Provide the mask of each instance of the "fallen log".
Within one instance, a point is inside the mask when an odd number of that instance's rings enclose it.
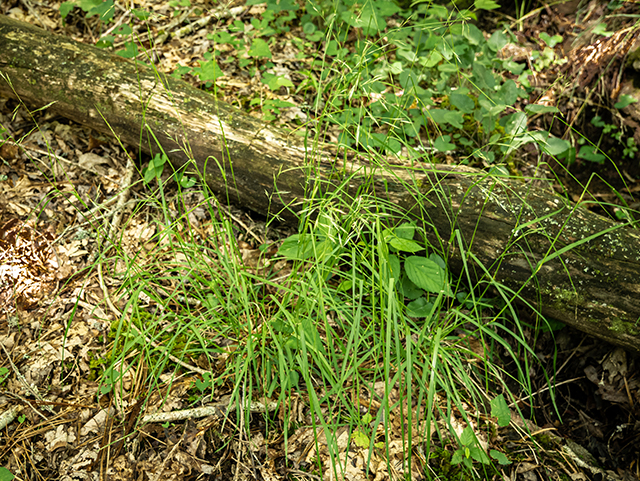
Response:
[[[345,195],[371,193],[404,209],[419,219],[426,219],[432,231],[429,241],[445,246],[451,271],[461,273],[465,262],[479,278],[488,274],[545,314],[586,333],[632,350],[640,351],[640,233],[632,226],[619,224],[573,204],[551,192],[525,184],[521,180],[496,177],[472,168],[428,165],[422,168],[391,167],[377,168],[363,161],[341,158],[332,146],[305,147],[305,139],[272,127],[179,80],[159,74],[152,69],[67,38],[57,36],[0,15],[0,92],[36,107],[44,106],[60,115],[104,133],[117,135],[121,140],[148,153],[158,153],[160,144],[176,167],[192,161],[205,176],[209,186],[222,199],[266,215],[277,215],[293,223],[313,187],[343,189]],[[425,194],[425,201],[417,206],[411,188]]]

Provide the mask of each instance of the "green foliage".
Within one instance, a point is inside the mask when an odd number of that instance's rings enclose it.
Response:
[[[150,184],[155,178],[160,184],[160,179],[166,165],[168,165],[168,157],[163,153],[157,153],[149,162],[147,166],[142,169],[142,173],[143,179],[146,184]],[[188,188],[193,187],[196,183],[196,178],[186,175],[184,169],[184,168],[174,172],[173,176],[169,178],[174,180],[179,184],[181,188]]]
[[[0,481],[10,481],[14,479],[15,477],[9,470],[3,467],[0,467]]]
[[[624,94],[619,96],[619,98],[618,102],[613,105],[617,109],[621,109],[625,108],[633,103],[635,103],[639,100],[630,95]]]
[[[503,394],[500,394],[491,400],[491,414],[497,418],[499,426],[504,427],[508,426],[511,420],[511,414]]]
[[[168,157],[164,154],[157,153],[149,162],[147,166],[142,171],[143,178],[146,184],[150,183],[153,179],[159,180],[162,173],[165,165],[168,161]]]
[[[451,278],[443,249],[426,243],[429,221],[406,222],[406,213],[382,205],[363,191],[345,205],[342,195],[310,193],[298,233],[283,241],[276,259],[265,260],[265,274],[244,267],[236,250],[236,238],[229,219],[219,218],[208,240],[189,238],[188,222],[169,212],[162,177],[168,158],[158,152],[141,172],[146,185],[159,188],[153,198],[165,216],[158,237],[176,262],[168,279],[158,276],[148,267],[126,271],[122,289],[128,291],[136,327],[176,356],[196,358],[214,353],[224,359],[224,374],[204,375],[190,388],[193,402],[224,382],[235,400],[251,392],[284,400],[291,390],[305,391],[313,417],[324,426],[350,419],[353,442],[360,447],[384,448],[384,441],[377,441],[381,416],[362,415],[344,396],[345,385],[370,388],[381,379],[398,387],[429,425],[437,410],[436,394],[448,400],[447,412],[440,411],[441,419],[450,419],[454,409],[466,417],[465,406],[481,399],[477,379],[490,379],[506,391],[506,378],[530,390],[528,377],[518,362],[522,355],[533,355],[510,304],[514,297],[488,276],[472,286]],[[534,142],[548,155],[576,157],[576,146],[545,131],[528,131],[530,116],[557,114],[557,108],[532,104],[520,109],[520,100],[528,97],[525,66],[499,57],[497,52],[516,38],[506,29],[486,37],[473,22],[477,9],[494,9],[499,5],[491,0],[477,0],[471,9],[452,10],[424,1],[405,11],[392,2],[343,0],[308,2],[301,8],[293,0],[266,0],[267,8],[261,18],[237,18],[226,31],[212,31],[207,37],[216,45],[192,65],[176,69],[175,76],[193,75],[205,89],[218,89],[231,61],[264,85],[242,103],[261,110],[265,122],[275,120],[284,109],[294,106],[284,95],[294,94],[308,96],[318,131],[338,125],[340,145],[363,152],[374,166],[379,152],[423,159],[430,153],[454,153],[465,162],[492,162],[490,175],[501,176],[510,174],[501,163],[523,144]],[[102,393],[110,392],[122,382],[123,373],[115,360],[134,350],[145,351],[152,381],[168,367],[166,357],[120,323],[115,329],[114,362],[104,368]],[[164,319],[144,319],[135,302],[142,289],[152,293],[169,284],[190,299],[199,298],[201,308],[190,310],[171,294],[172,308],[156,310]],[[470,422],[453,456],[454,464],[472,467],[473,463],[510,462],[495,449],[488,455],[480,448]],[[307,61],[297,75],[283,75],[273,63],[281,47],[276,36],[287,32],[296,56]],[[473,353],[462,343],[466,335],[511,356],[516,367],[508,374],[492,363],[492,352]],[[491,401],[491,413],[502,427],[509,423],[510,411],[502,395]],[[110,48],[133,31],[125,24],[99,40],[101,47]],[[540,62],[556,60],[552,49],[562,38],[539,36],[547,48],[539,54]],[[284,283],[274,279],[267,266],[288,261],[291,268]],[[197,180],[181,170],[169,177],[182,188],[193,187]],[[483,295],[489,288],[502,294],[498,315]],[[216,201],[204,191],[211,219],[221,215]],[[125,42],[121,55],[136,57],[138,44]],[[424,191],[407,185],[418,206],[425,202]],[[213,345],[220,338],[234,342],[227,350]],[[325,414],[328,402],[339,406],[338,413]],[[171,2],[175,9],[187,7],[188,0]],[[513,333],[514,339],[503,339],[505,332]],[[220,45],[225,45],[225,56],[219,55]],[[160,306],[166,299],[153,299]]]
[[[459,447],[453,454],[451,460],[452,465],[462,464],[471,470],[474,461],[483,464],[490,464],[490,458],[482,448],[470,424],[463,431],[459,439]],[[505,426],[509,424],[510,420],[509,410],[502,395],[492,399],[492,414],[498,417],[500,426]],[[489,453],[490,457],[496,460],[500,465],[508,465],[512,463],[502,452],[492,449]]]
[[[0,384],[4,383],[4,382],[8,377],[10,373],[10,370],[6,367],[0,367]]]
[[[81,9],[85,12],[87,18],[98,15],[102,22],[108,22],[112,20],[114,13],[114,5],[113,0],[76,0],[74,1],[67,1],[62,3],[60,7],[60,11],[63,22],[74,7],[77,7]]]
[[[600,148],[602,142],[606,137],[611,138],[617,141],[618,147],[622,152],[622,157],[633,159],[638,152],[638,147],[632,135],[625,138],[624,131],[613,124],[606,123],[598,114],[591,119],[590,123],[602,132],[596,144],[588,143],[586,138],[580,137],[576,142],[581,146],[576,156],[583,160],[594,163],[603,164],[608,157]],[[616,105],[621,105],[625,107],[632,103],[635,99],[622,98]]]
[[[393,228],[387,228],[383,230],[379,239],[370,241],[360,240],[356,248],[366,251],[377,248],[383,257],[383,266],[386,266],[385,279],[394,279],[398,294],[411,300],[407,306],[407,316],[417,318],[426,318],[431,316],[437,306],[430,297],[430,294],[454,297],[450,286],[446,264],[438,254],[432,252],[428,257],[404,254],[424,251],[425,247],[413,240],[416,228],[415,224],[405,223]],[[337,220],[321,212],[316,233],[311,235],[296,234],[284,240],[277,254],[291,260],[301,261],[314,260],[329,265],[333,272],[329,272],[329,276],[337,275],[344,278],[337,287],[340,292],[350,292],[357,282],[363,282],[367,285],[377,285],[381,280],[376,274],[371,272],[371,265],[365,262],[350,267],[343,276],[338,270],[345,267],[338,262],[345,252],[349,252],[350,246],[345,244],[334,227]],[[388,281],[382,281],[381,285],[386,285]]]
[[[197,67],[178,67],[173,75],[180,77],[189,74],[198,78],[205,89],[212,89],[224,74],[226,63],[234,62],[258,76],[273,93],[286,95],[306,89],[308,97],[346,89],[350,94],[333,97],[321,114],[324,120],[341,127],[340,144],[350,148],[396,155],[406,151],[410,157],[424,158],[424,152],[452,153],[463,162],[504,163],[517,148],[532,142],[538,144],[542,152],[570,163],[578,158],[588,162],[603,163],[607,156],[595,145],[585,145],[556,138],[544,131],[527,131],[529,116],[557,112],[554,107],[527,105],[523,112],[518,109],[519,99],[528,96],[530,70],[512,60],[499,58],[497,54],[507,43],[515,43],[517,39],[507,30],[497,30],[488,38],[472,23],[478,10],[490,10],[500,7],[494,0],[476,0],[471,9],[451,9],[428,2],[414,2],[412,9],[404,10],[394,2],[343,0],[307,1],[302,8],[293,0],[249,0],[247,6],[266,3],[267,9],[260,18],[237,19],[225,30],[209,33],[207,39],[233,47],[221,61],[215,48],[204,54]],[[292,37],[300,58],[306,58],[308,49],[317,50],[324,41],[325,60],[314,60],[306,81],[300,82],[271,71],[275,36],[290,31],[293,25],[299,25],[305,39]],[[554,50],[564,37],[540,32],[539,37],[543,48],[532,52],[532,67],[538,71],[563,63]],[[76,0],[61,4],[60,10],[63,20],[76,5],[89,17],[97,15],[102,22],[112,21],[113,0]],[[100,48],[112,48],[119,37],[123,38],[123,48],[115,52],[126,58],[138,58],[140,48],[131,36],[132,28],[125,23],[97,41]],[[296,106],[292,101],[281,98],[268,98],[256,91],[247,104],[262,110],[265,121],[277,120],[283,109]],[[619,132],[615,136],[624,157],[633,158],[639,150],[632,137]],[[637,100],[629,96],[621,96],[615,106],[621,110]],[[345,40],[355,29],[363,38],[346,46]],[[190,7],[190,0],[172,0],[175,10]],[[611,35],[601,23],[593,31],[599,35]],[[134,17],[143,21],[149,14],[136,9]],[[517,8],[524,13],[524,0]]]
[[[211,390],[214,383],[212,379],[212,374],[209,372],[204,372],[202,380],[198,379],[194,382],[195,387],[199,390],[201,394],[205,394],[205,392]]]
[[[462,463],[468,468],[472,468],[472,462],[475,461],[484,464],[490,464],[490,459],[483,449],[480,446],[472,427],[469,424],[463,431],[459,439],[460,447],[454,452],[450,463],[454,465]]]

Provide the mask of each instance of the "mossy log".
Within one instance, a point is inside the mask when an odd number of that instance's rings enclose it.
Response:
[[[277,214],[288,222],[296,222],[298,212],[307,204],[308,193],[317,188],[343,189],[345,197],[371,193],[406,210],[418,220],[426,219],[431,233],[430,241],[443,246],[453,273],[460,273],[465,265],[476,279],[488,275],[547,316],[555,318],[586,333],[632,350],[640,351],[640,232],[632,226],[619,224],[573,204],[549,191],[518,180],[491,176],[479,170],[424,163],[420,168],[395,167],[377,168],[359,159],[340,157],[330,145],[308,145],[304,138],[272,127],[179,80],[158,74],[151,68],[0,15],[0,94],[18,98],[30,106],[47,108],[67,118],[118,138],[149,153],[158,153],[160,144],[176,167],[193,161],[216,193],[223,201],[235,203],[267,216]],[[417,206],[415,190],[426,196]]]

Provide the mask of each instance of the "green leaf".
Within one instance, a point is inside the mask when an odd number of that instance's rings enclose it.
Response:
[[[131,11],[138,20],[144,21],[150,18],[151,14],[150,12],[142,9],[132,9]]]
[[[536,114],[552,112],[560,112],[560,111],[557,107],[553,106],[542,105],[536,104],[530,104],[525,107],[525,111],[526,111],[531,114]]]
[[[415,225],[411,223],[404,223],[394,228],[394,232],[396,236],[403,239],[412,240],[415,233]]]
[[[61,4],[59,10],[63,21],[65,20],[67,16],[73,9],[76,6],[74,2],[66,1]]]
[[[456,108],[464,113],[471,113],[475,108],[475,102],[467,95],[462,94],[458,93],[452,93],[449,97],[451,104],[455,106]]]
[[[298,386],[299,380],[299,375],[297,371],[291,370],[293,371],[289,371],[289,376],[288,383],[286,387],[286,389],[296,388]]]
[[[429,302],[423,297],[419,297],[419,298],[407,304],[407,316],[415,318],[427,318],[431,316],[434,307],[433,303]]]
[[[410,63],[416,62],[420,59],[419,58],[416,53],[412,50],[410,50],[398,48],[396,52],[397,57],[400,57],[405,59],[406,60]]]
[[[375,34],[387,27],[386,21],[380,13],[379,9],[375,8],[373,1],[368,1],[361,7],[358,18],[351,17],[351,21],[350,25],[354,27],[359,27],[363,28],[363,33],[368,36]]]
[[[614,104],[614,107],[618,109],[622,109],[633,103],[639,102],[638,101],[638,99],[637,99],[632,96],[627,94],[619,95],[618,102]]]
[[[448,134],[437,138],[434,142],[433,147],[440,152],[445,152],[455,150],[457,146],[453,143],[450,143],[451,138]]]
[[[464,25],[463,33],[464,37],[468,40],[471,45],[479,45],[485,41],[484,35],[480,29],[470,22]]]
[[[604,155],[597,152],[597,148],[594,146],[582,146],[579,151],[578,156],[580,158],[591,162],[603,164],[606,157]]]
[[[435,108],[436,109],[431,109],[427,110],[426,114],[435,124],[442,125],[446,123],[446,116],[447,110]]]
[[[455,111],[446,111],[445,116],[446,122],[458,129],[463,129],[463,112]]]
[[[299,326],[299,331],[304,331],[306,344],[317,352],[323,352],[324,350],[323,344],[316,326],[317,322],[316,320],[308,317],[304,317],[301,322]],[[301,339],[300,332],[298,332]]]
[[[405,261],[405,270],[409,278],[416,286],[429,292],[438,293],[444,290],[448,290],[447,279],[447,272],[435,262],[425,257],[415,256],[410,256]]]
[[[219,67],[214,59],[209,60],[204,62],[200,61],[200,67],[193,69],[193,73],[199,77],[202,82],[213,81],[220,77],[224,75],[223,71]]]
[[[112,47],[115,39],[116,38],[112,35],[105,35],[96,42],[96,47],[99,48],[107,48]]]
[[[526,64],[520,64],[516,62],[509,58],[502,61],[502,67],[506,70],[515,75],[520,75],[525,68]],[[525,83],[519,78],[521,85],[525,86]]]
[[[416,286],[406,275],[402,275],[402,280],[399,289],[400,294],[409,299],[413,300],[417,299],[423,295],[424,291]],[[416,305],[417,308],[421,306]]]
[[[496,459],[501,465],[507,465],[511,464],[511,461],[507,458],[505,454],[496,450],[490,450],[490,454],[492,458]]]
[[[0,467],[0,481],[10,481],[14,479],[15,477],[8,469],[4,467]]]
[[[491,415],[497,417],[499,426],[504,427],[508,426],[510,422],[511,418],[510,411],[502,393],[491,400]]]
[[[463,451],[459,449],[453,453],[451,460],[451,465],[456,465],[461,463],[463,458]]]
[[[329,260],[333,256],[336,245],[330,239],[326,239],[320,238],[320,242],[316,242],[315,247],[311,243],[312,250],[312,254],[318,261],[325,262]]]
[[[150,183],[154,178],[159,179],[162,174],[164,168],[164,164],[169,160],[166,155],[157,153],[150,161],[148,165],[143,171],[143,176],[145,183]]]
[[[192,187],[196,184],[196,178],[187,176],[184,172],[179,172],[177,173],[176,174],[176,180],[180,185],[182,188],[186,189]]]
[[[475,461],[480,462],[484,464],[490,464],[490,459],[486,452],[478,446],[473,446],[475,447],[470,447],[469,450],[471,456]]]
[[[428,9],[425,15],[432,16],[442,19],[447,19],[449,15],[449,11],[447,9],[444,5],[431,5]],[[428,2],[432,4],[431,0]]]
[[[512,105],[516,102],[521,91],[513,80],[509,79],[500,87],[499,94],[503,103],[507,105]]]
[[[79,4],[83,10],[87,11],[87,17],[98,15],[103,22],[108,22],[113,18],[114,14],[114,7],[113,0],[96,0],[88,0],[90,1],[81,0]],[[86,5],[87,7],[83,6]]]
[[[313,254],[313,246],[310,235],[303,236],[296,234],[285,239],[278,250],[278,255],[282,256],[289,260],[304,260],[311,257]]]
[[[389,240],[389,242],[387,243],[399,251],[414,253],[424,250],[424,247],[420,245],[416,242],[412,240],[405,239],[394,237]]]
[[[445,262],[440,255],[436,254],[437,253],[433,253],[429,255],[429,259],[434,262],[444,270],[446,271],[447,267]]]
[[[115,53],[120,56],[124,58],[128,58],[130,59],[136,57],[138,54],[138,49],[136,44],[132,42],[128,41],[124,43],[125,48],[117,51]]]
[[[396,281],[396,282],[400,279],[401,275],[401,270],[400,261],[398,257],[393,254],[389,254],[388,258],[389,272],[389,277],[393,277]]]
[[[477,80],[478,85],[481,89],[486,90],[493,92],[496,84],[494,75],[493,75],[492,71],[488,70],[480,61],[476,60],[473,66],[473,77]]]
[[[206,390],[210,388],[211,388],[212,384],[211,379],[211,375],[208,371],[203,374],[203,380],[196,379],[195,383],[195,387],[202,393]]]
[[[325,51],[326,55],[332,56],[336,56],[341,54],[341,53],[346,50],[342,48],[340,44],[335,40],[330,40],[326,45],[326,49]]]
[[[607,27],[606,23],[602,22],[600,23],[599,23],[593,28],[592,33],[596,35],[601,35],[607,37],[608,37],[612,36],[614,32],[605,30]]]
[[[508,39],[506,35],[500,30],[496,30],[487,41],[487,45],[495,52],[501,50],[504,46],[508,44]]]
[[[527,123],[527,117],[525,113],[520,111],[521,112],[516,112],[505,117],[505,125],[504,123],[505,132],[513,136],[523,133],[526,129]]]
[[[268,43],[264,40],[260,38],[253,38],[252,45],[248,52],[249,55],[256,58],[273,58],[269,48]]]
[[[132,28],[128,25],[124,24],[119,27],[113,31],[114,36],[115,35],[129,35],[133,32]]]
[[[274,91],[279,90],[281,86],[288,87],[292,87],[295,85],[291,81],[283,76],[279,76],[274,74],[267,73],[263,74],[262,82],[268,85],[271,90]]]
[[[338,221],[335,217],[330,211],[322,211],[318,216],[315,222],[315,231],[317,234],[331,238],[333,238],[338,235],[339,231],[338,225]]]
[[[493,0],[475,0],[474,5],[475,8],[478,9],[491,10],[495,9],[500,8],[500,5]]]
[[[314,23],[310,22],[308,22],[303,25],[303,33],[307,34],[305,35],[310,35],[314,33],[317,29],[317,28]]]
[[[503,177],[508,178],[510,175],[509,171],[507,167],[503,165],[493,165],[489,170],[489,175],[497,177]]]
[[[476,439],[474,432],[470,425],[467,425],[467,426],[463,431],[460,437],[460,443],[464,446],[468,447],[475,443]]]
[[[388,17],[393,15],[401,11],[400,7],[393,2],[376,2],[375,5],[378,11],[378,13],[384,17]]]
[[[432,50],[428,57],[421,58],[420,62],[424,67],[431,68],[435,66],[440,63],[443,59],[443,57],[438,51],[434,50]]]
[[[563,37],[559,35],[554,35],[553,37],[549,36],[546,32],[542,32],[539,34],[539,38],[545,42],[550,48],[552,48],[559,43],[563,41]]]
[[[546,143],[541,146],[546,154],[553,156],[557,156],[562,154],[572,147],[569,141],[550,136],[546,141]]]
[[[365,448],[369,446],[369,440],[368,436],[360,430],[356,430],[353,434],[353,439],[356,445],[360,448]]]

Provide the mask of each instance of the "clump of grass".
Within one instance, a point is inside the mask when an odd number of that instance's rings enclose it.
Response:
[[[105,391],[118,387],[123,363],[147,365],[144,382],[148,392],[161,391],[163,375],[172,369],[176,375],[185,367],[171,362],[168,353],[210,373],[193,384],[194,402],[226,390],[237,407],[240,432],[248,431],[249,416],[241,416],[245,399],[272,398],[282,407],[283,418],[267,422],[267,428],[292,435],[299,423],[288,410],[294,394],[304,399],[311,428],[326,441],[331,467],[336,474],[344,471],[345,462],[338,438],[344,428],[353,443],[389,454],[391,442],[401,438],[409,471],[416,455],[426,467],[435,444],[455,443],[460,462],[469,470],[482,470],[490,459],[477,450],[491,402],[500,393],[512,402],[518,394],[532,395],[527,363],[536,358],[522,330],[514,303],[519,298],[485,273],[479,280],[470,272],[484,268],[469,255],[461,277],[453,278],[447,267],[445,246],[428,244],[429,220],[399,210],[365,189],[350,198],[340,187],[309,193],[296,236],[284,240],[276,256],[262,256],[259,269],[243,262],[234,223],[202,183],[189,189],[200,189],[200,203],[182,205],[181,189],[192,183],[176,176],[178,192],[172,199],[162,176],[163,156],[158,156],[142,174],[148,185],[158,186],[145,203],[158,216],[154,246],[145,256],[128,253],[124,245],[116,245],[114,257],[101,260],[112,267],[109,275],[121,279],[121,296],[127,299],[126,314],[115,328],[112,362],[103,379]],[[435,7],[424,12],[433,23],[427,32],[438,53],[420,64],[423,45],[408,26],[389,33],[408,47],[385,61],[374,62],[385,50],[376,42],[362,41],[352,63],[340,64],[332,77],[314,84],[316,105],[325,104],[314,126],[317,135],[336,124],[343,128],[342,147],[365,156],[372,169],[383,173],[388,166],[380,154],[411,157],[424,166],[431,160],[426,151],[445,153],[464,146],[466,158],[492,163],[508,157],[520,145],[534,140],[548,146],[548,135],[526,132],[526,115],[519,111],[500,120],[500,114],[516,102],[521,92],[512,79],[496,79],[491,70],[495,59],[489,58],[509,39],[502,33],[488,41],[460,15],[449,25],[449,13]],[[355,79],[376,102],[368,109],[363,95],[358,108],[347,106]],[[440,73],[436,69],[455,42],[465,43],[473,55],[450,56]],[[206,211],[207,225],[193,225],[189,214],[194,208]],[[416,185],[406,184],[417,205],[429,201]],[[448,98],[437,108],[429,109],[438,90]],[[325,37],[328,46],[341,50],[330,28]],[[503,99],[499,106],[488,96],[496,90]],[[465,242],[458,235],[453,239],[463,254]],[[503,369],[504,356],[511,358],[511,371]],[[469,429],[460,430],[454,420],[461,418]],[[473,136],[464,130],[472,123],[478,128]],[[515,65],[504,63],[515,75],[522,72]],[[287,269],[269,271],[286,260]],[[402,96],[386,89],[401,87]],[[476,57],[483,58],[482,66],[473,64]]]

